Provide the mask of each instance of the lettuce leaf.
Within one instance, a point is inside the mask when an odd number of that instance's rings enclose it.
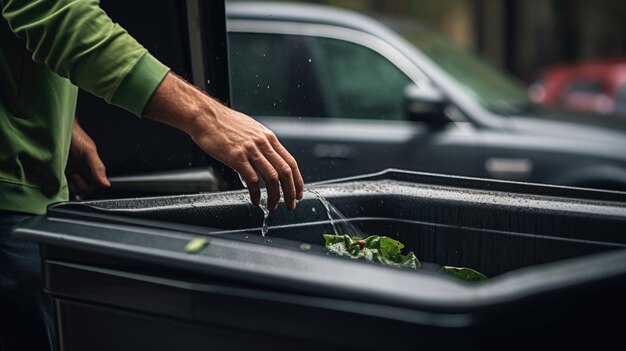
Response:
[[[411,252],[405,255],[400,252],[405,246],[398,241],[385,236],[370,236],[364,239],[348,236],[350,235],[339,235],[323,234],[325,241],[325,247],[326,251],[337,255],[354,259],[364,259],[370,262],[376,262],[391,266],[418,269],[421,265],[416,256]]]
[[[443,266],[438,272],[444,273],[468,282],[482,281],[487,279],[487,277],[481,273],[469,268],[448,266]]]
[[[195,254],[203,250],[209,243],[208,239],[206,238],[201,237],[199,238],[195,238],[191,240],[186,244],[185,249],[187,253]]]
[[[339,235],[323,234],[325,242],[325,248],[327,252],[340,256],[355,259],[363,259],[370,262],[375,262],[400,268],[408,268],[417,269],[422,265],[412,251],[405,255],[401,253],[405,246],[400,242],[385,236],[378,236],[374,235],[363,239],[346,235]],[[482,281],[488,279],[484,275],[472,269],[463,267],[443,266],[438,272],[449,275],[468,282]]]

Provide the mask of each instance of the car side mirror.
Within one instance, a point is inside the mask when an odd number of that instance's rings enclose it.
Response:
[[[404,93],[405,111],[407,116],[410,121],[424,122],[434,126],[441,126],[451,121],[445,114],[445,109],[448,104],[448,101],[444,94],[436,88],[431,86],[421,87],[412,83],[406,86]]]

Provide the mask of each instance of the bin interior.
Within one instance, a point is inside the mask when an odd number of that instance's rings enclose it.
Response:
[[[310,188],[324,197],[346,217],[341,220],[333,213],[335,226],[340,234],[348,233],[346,223],[356,226],[365,235],[385,235],[405,243],[405,251],[413,251],[423,263],[470,267],[492,277],[520,268],[625,247],[626,202],[620,202],[625,194],[581,189],[536,186],[520,184],[511,191],[492,190],[500,183],[472,181],[470,187],[451,186],[423,175],[397,173],[395,179],[391,173],[380,179],[360,179],[332,184],[318,184]],[[287,211],[283,205],[270,217],[269,233],[262,238],[263,210],[251,205],[246,191],[184,196],[94,201],[75,204],[69,203],[52,208],[48,216],[89,218],[97,221],[134,223],[203,235],[217,236],[300,251],[302,243],[312,244],[311,254],[324,255],[322,233],[335,233],[325,207],[312,191],[306,191],[296,211]]]

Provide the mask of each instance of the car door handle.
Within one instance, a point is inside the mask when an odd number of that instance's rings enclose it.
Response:
[[[326,143],[320,143],[313,146],[313,153],[316,158],[327,159],[351,159],[354,155],[353,148],[348,145],[344,144]]]
[[[158,172],[124,176],[114,176],[109,178],[112,190],[117,190],[147,193],[172,194],[183,194],[203,192],[219,191],[219,182],[212,168],[208,167],[199,167],[180,170]]]
[[[533,169],[533,163],[530,159],[522,158],[490,158],[485,161],[485,167],[489,174],[495,178],[501,179],[518,180],[524,180],[530,175]]]

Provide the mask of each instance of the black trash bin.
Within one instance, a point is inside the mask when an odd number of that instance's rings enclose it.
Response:
[[[279,206],[266,237],[260,236],[263,212],[249,203],[245,191],[165,197],[63,203],[50,207],[46,216],[37,217],[14,230],[16,236],[40,242],[44,259],[45,291],[54,298],[62,350],[120,350],[349,349],[386,350],[394,348],[454,350],[515,349],[592,346],[596,348],[621,342],[621,318],[626,310],[626,193],[485,180],[390,170],[379,174],[317,184],[313,188],[345,214],[347,220],[369,234],[385,235],[400,240],[425,264],[418,270],[400,269],[326,255],[321,234],[334,231],[322,205],[309,191],[294,212]],[[490,278],[485,282],[466,283],[435,272],[440,265],[466,266],[481,271]],[[209,244],[197,254],[186,253],[185,244],[197,237],[208,237]],[[302,243],[310,244],[310,249],[303,250]]]

